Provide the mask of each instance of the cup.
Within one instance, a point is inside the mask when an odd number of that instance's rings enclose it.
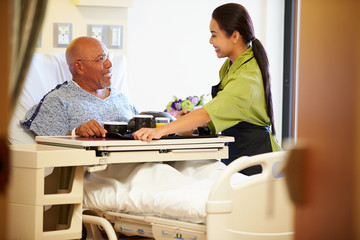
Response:
[[[125,122],[104,122],[104,129],[106,129],[108,133],[109,132],[110,132],[122,134],[126,133],[127,129],[127,123]]]
[[[134,118],[135,124],[134,131],[136,131],[142,128],[149,128],[156,127],[152,125],[153,116],[151,115],[135,115]]]
[[[170,118],[166,117],[156,117],[155,119],[156,127],[159,127],[166,124],[170,122]]]

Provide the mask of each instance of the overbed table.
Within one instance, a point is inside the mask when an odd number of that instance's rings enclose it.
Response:
[[[8,225],[10,239],[81,239],[82,223],[83,177],[84,168],[91,172],[105,169],[108,164],[136,162],[175,161],[192,160],[220,159],[228,158],[228,148],[227,143],[235,140],[231,137],[212,137],[169,139],[163,139],[146,142],[135,140],[124,140],[105,138],[85,138],[69,136],[55,136],[51,137],[39,136],[35,138],[38,144],[24,145],[11,145],[11,177],[9,189],[9,200]]]

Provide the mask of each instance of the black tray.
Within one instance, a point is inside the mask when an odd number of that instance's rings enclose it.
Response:
[[[198,138],[216,138],[219,136],[217,135],[194,135],[186,136],[174,135],[170,135],[168,136],[164,136],[159,139],[181,139]],[[122,134],[113,132],[110,132],[106,133],[106,138],[111,138],[127,140],[134,140],[134,138],[131,133]]]

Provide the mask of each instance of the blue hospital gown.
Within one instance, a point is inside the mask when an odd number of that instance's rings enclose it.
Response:
[[[84,90],[73,81],[69,81],[59,86],[54,90],[47,94],[40,102],[40,103],[32,107],[27,113],[24,121],[20,123],[36,135],[45,136],[54,136],[65,135],[78,126],[92,119],[94,119],[103,125],[103,122],[112,121],[120,121],[127,122],[135,115],[139,113],[135,106],[131,103],[125,95],[116,89],[111,88],[110,96],[103,100],[91,94]]]

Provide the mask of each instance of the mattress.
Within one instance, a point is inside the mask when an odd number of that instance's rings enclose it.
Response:
[[[147,216],[155,216],[195,223],[205,223],[206,217],[205,204],[207,200],[213,184],[220,172],[226,168],[224,164],[217,160],[203,160],[201,161],[183,161],[163,163],[162,162],[142,163],[129,163],[109,165],[106,170],[98,172],[86,173],[84,177],[84,209],[119,212]],[[249,177],[239,173],[234,173],[230,182],[236,184],[249,178]]]

